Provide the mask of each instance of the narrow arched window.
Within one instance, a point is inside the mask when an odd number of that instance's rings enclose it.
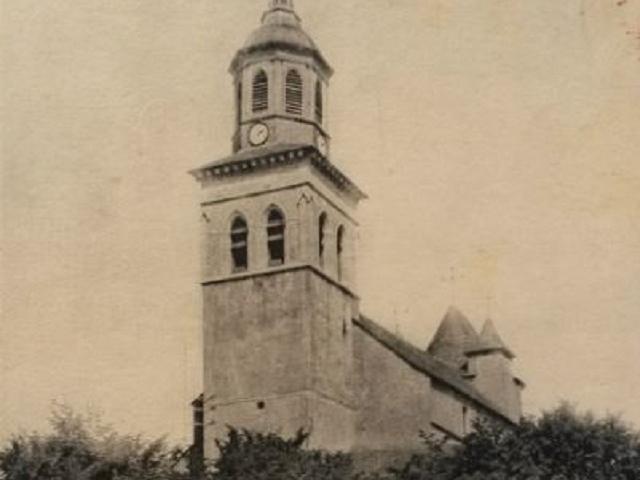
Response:
[[[264,70],[260,70],[254,77],[253,82],[252,95],[252,108],[253,112],[258,112],[267,110],[269,105],[269,83],[267,75]]]
[[[336,242],[337,264],[337,269],[338,279],[342,281],[343,273],[343,268],[344,268],[343,264],[344,242],[344,227],[340,226],[337,231]]]
[[[243,87],[242,82],[238,82],[237,86],[236,99],[236,121],[238,126],[241,124],[242,120],[242,109],[243,95],[242,89]]]
[[[462,409],[462,427],[463,435],[466,436],[469,432],[469,411],[467,406],[463,406]]]
[[[322,84],[320,80],[316,81],[315,98],[315,111],[316,121],[321,125],[323,121],[323,95]]]
[[[269,210],[267,218],[267,234],[268,242],[269,264],[271,266],[283,265],[285,259],[285,231],[286,225],[284,216],[280,210],[274,207]]]
[[[233,270],[235,272],[239,272],[247,270],[248,266],[248,238],[249,232],[247,224],[245,220],[242,216],[236,216],[232,222],[230,235],[231,239],[231,251]]]
[[[324,261],[325,241],[325,232],[327,217],[327,215],[324,211],[320,216],[318,222],[318,246],[319,250],[318,253],[321,265]]]
[[[285,104],[286,112],[291,114],[300,115],[302,114],[303,97],[303,84],[301,75],[299,74],[297,70],[292,69],[287,72],[285,84]]]

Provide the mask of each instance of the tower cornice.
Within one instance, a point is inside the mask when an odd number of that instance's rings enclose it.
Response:
[[[285,52],[309,58],[316,62],[319,69],[325,78],[330,79],[333,75],[334,71],[322,54],[317,48],[309,48],[295,43],[282,40],[272,40],[266,42],[244,48],[238,51],[234,57],[229,67],[229,73],[234,74],[245,66],[251,62],[252,57],[264,54],[271,54],[276,55],[280,52]]]
[[[202,279],[201,284],[204,287],[225,283],[229,283],[240,282],[248,279],[264,277],[277,275],[289,272],[305,271],[310,271],[328,283],[334,286],[350,297],[354,300],[360,300],[360,297],[347,285],[333,278],[325,272],[313,265],[308,263],[299,263],[297,264],[290,264],[279,267],[266,269],[238,274],[221,276],[214,278],[208,278]]]
[[[338,190],[343,192],[357,201],[366,199],[367,195],[346,175],[319,152],[315,146],[309,145],[290,145],[284,144],[244,151],[204,165],[189,172],[201,183],[209,179],[219,179],[234,176],[240,176],[289,165],[309,163]]]
[[[242,70],[255,64],[258,64],[266,60],[270,61],[293,62],[304,65],[320,74],[323,80],[328,84],[334,72],[323,57],[315,53],[313,49],[290,48],[286,45],[273,42],[268,47],[252,49],[246,52],[242,50],[237,53],[228,69],[228,73],[234,76]]]

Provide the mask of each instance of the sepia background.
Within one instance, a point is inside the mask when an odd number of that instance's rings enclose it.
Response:
[[[333,141],[332,158],[371,196],[360,211],[359,289],[363,311],[417,345],[425,347],[449,304],[455,303],[478,325],[490,313],[510,347],[518,354],[517,371],[526,380],[525,409],[532,414],[566,399],[600,414],[613,411],[640,428],[640,2],[636,0],[348,0],[296,0],[304,25],[337,71],[330,88],[329,122]],[[189,402],[200,392],[201,360],[197,184],[186,171],[230,152],[234,112],[228,63],[259,20],[268,0],[2,0],[2,317],[0,329],[0,441],[12,432],[45,427],[52,399],[100,411],[119,429],[189,441]]]

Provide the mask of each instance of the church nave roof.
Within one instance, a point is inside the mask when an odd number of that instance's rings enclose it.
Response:
[[[507,421],[512,422],[495,404],[483,395],[463,377],[460,370],[453,367],[429,353],[421,350],[408,342],[395,335],[374,321],[360,314],[359,318],[353,319],[355,324],[381,344],[390,350],[412,367],[432,378],[439,381],[485,408],[497,414]],[[466,319],[457,309],[452,315],[461,315]]]

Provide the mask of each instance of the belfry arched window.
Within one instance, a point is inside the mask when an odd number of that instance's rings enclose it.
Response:
[[[322,83],[319,79],[316,83],[315,96],[315,113],[316,121],[321,125],[323,121],[323,94]]]
[[[267,239],[269,259],[269,265],[272,266],[282,265],[285,261],[285,234],[286,224],[284,215],[278,208],[273,207],[268,211],[267,218]]]
[[[252,112],[258,112],[267,110],[269,106],[269,81],[266,72],[263,70],[259,70],[253,78],[252,93]]]
[[[234,272],[239,272],[247,270],[248,266],[248,241],[249,229],[246,221],[242,216],[238,215],[233,220],[231,224],[230,241],[231,239],[231,248],[232,266]]]
[[[327,220],[327,215],[324,211],[319,217],[318,222],[318,246],[319,250],[318,251],[319,258],[321,265],[324,261],[325,243],[325,232]]]
[[[344,246],[344,242],[345,230],[343,226],[340,226],[337,231],[336,242],[337,264],[337,271],[338,279],[342,281],[343,273],[343,269],[344,267],[343,262]]]
[[[292,69],[287,72],[285,83],[285,108],[287,113],[298,115],[302,115],[303,95],[303,82],[301,76],[296,69]]]

